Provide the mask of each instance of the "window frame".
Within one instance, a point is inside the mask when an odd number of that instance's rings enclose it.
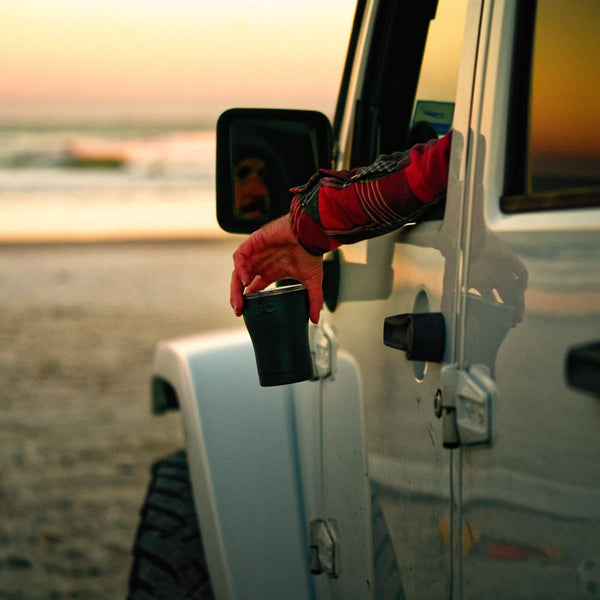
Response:
[[[529,2],[519,3],[515,27],[515,34],[511,70],[510,94],[508,108],[506,139],[506,150],[503,193],[500,199],[500,210],[504,214],[583,209],[600,207],[600,186],[538,192],[528,190],[529,164],[529,141],[530,103],[532,91],[532,74],[537,5],[537,0]]]
[[[438,0],[409,0],[401,4],[395,0],[380,0],[377,5],[373,33],[365,50],[366,56],[357,58],[366,60],[363,82],[358,92],[354,108],[355,113],[351,137],[350,167],[363,166],[370,163],[381,153],[389,153],[401,149],[408,133],[423,54],[431,20],[435,17]]]

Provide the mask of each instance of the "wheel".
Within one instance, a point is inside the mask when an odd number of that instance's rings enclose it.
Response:
[[[152,468],[152,478],[144,503],[133,549],[134,559],[129,581],[129,600],[147,600],[152,599],[177,600],[181,599],[210,600],[214,598],[193,502],[186,451],[180,451],[155,463]]]

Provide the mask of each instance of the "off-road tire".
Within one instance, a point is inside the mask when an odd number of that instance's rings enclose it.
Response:
[[[180,451],[155,463],[152,468],[152,479],[141,512],[141,517],[133,549],[134,560],[129,581],[129,600],[181,600],[210,600],[214,599],[193,502],[186,451]]]

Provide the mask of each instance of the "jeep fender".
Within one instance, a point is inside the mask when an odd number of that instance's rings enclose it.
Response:
[[[274,387],[260,387],[250,338],[245,330],[204,334],[161,343],[156,350],[153,371],[153,411],[162,412],[176,403],[181,413],[195,506],[215,596],[221,599],[289,598],[293,599],[328,598],[332,593],[349,592],[351,597],[362,587],[361,597],[368,598],[370,521],[368,506],[368,482],[364,452],[358,368],[353,359],[341,352],[337,359],[339,376],[329,380]],[[344,541],[338,578],[311,576],[308,533],[310,520],[335,517],[339,537]]]

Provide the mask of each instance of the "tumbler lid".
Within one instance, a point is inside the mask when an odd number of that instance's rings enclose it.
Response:
[[[293,284],[291,285],[287,285],[274,288],[271,288],[243,295],[244,299],[255,299],[253,298],[272,296],[299,291],[305,289],[305,286],[302,284]]]

